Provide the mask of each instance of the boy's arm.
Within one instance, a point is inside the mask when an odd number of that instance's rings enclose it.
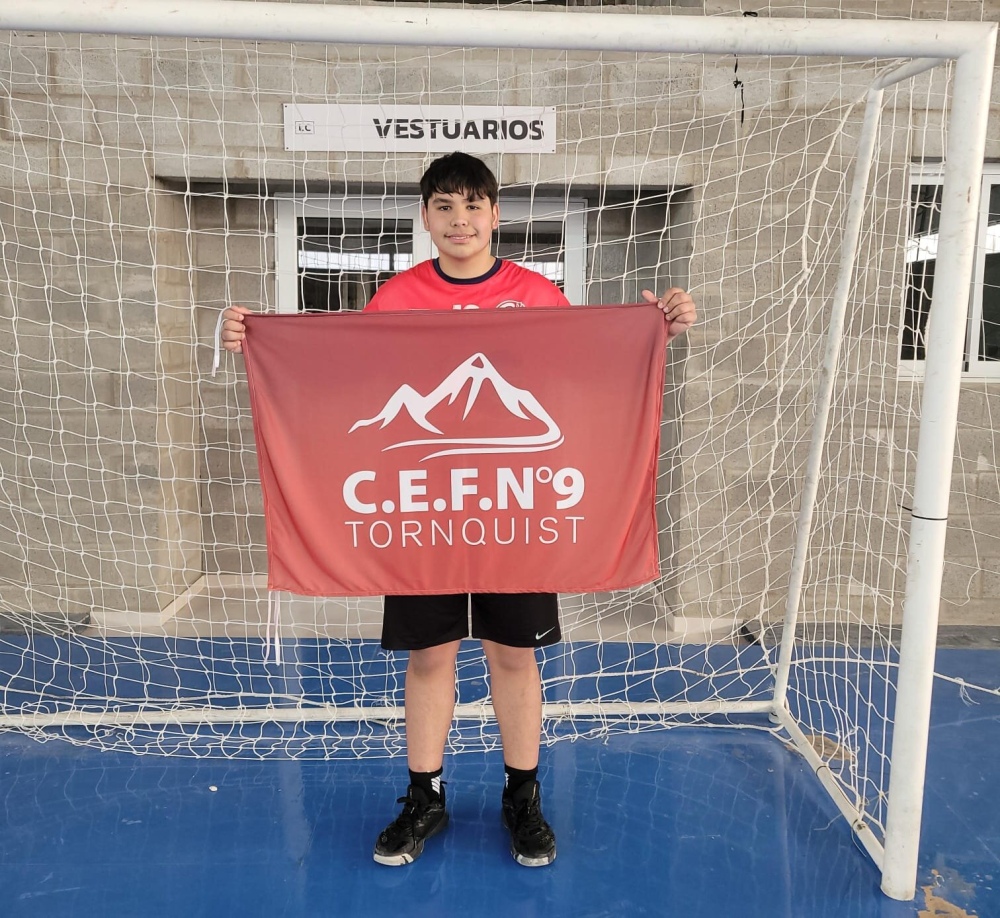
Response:
[[[242,353],[242,346],[245,335],[244,315],[252,314],[252,310],[241,306],[235,306],[225,309],[220,335],[223,347],[227,350],[234,353]]]
[[[251,315],[254,311],[246,307],[238,306],[232,306],[224,310],[220,331],[220,338],[223,348],[233,353],[242,353],[242,348],[246,333],[244,319],[245,315]],[[381,308],[378,302],[378,291],[365,308],[365,311],[377,311]]]
[[[665,320],[668,322],[667,337],[668,342],[686,331],[693,325],[697,318],[697,313],[694,301],[688,292],[680,288],[675,287],[667,290],[662,296],[658,297],[650,290],[643,290],[642,295],[647,302],[656,304],[663,312]]]

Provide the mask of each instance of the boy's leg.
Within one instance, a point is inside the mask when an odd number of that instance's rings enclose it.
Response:
[[[442,645],[410,651],[405,684],[405,722],[410,780],[406,795],[397,801],[404,804],[401,814],[381,832],[377,840],[373,855],[375,861],[388,866],[401,866],[410,863],[422,854],[425,842],[446,827],[448,820],[444,787],[441,781],[443,754],[454,711],[455,697],[455,664],[460,641],[453,641]]]
[[[455,706],[455,663],[461,639],[468,635],[468,594],[432,596],[388,596],[384,605],[382,647],[388,650],[409,650],[405,684],[405,725],[410,773],[406,795],[397,801],[404,804],[401,814],[377,837],[373,856],[377,862],[392,866],[409,864],[422,854],[425,841],[440,832],[448,823],[444,788],[441,780],[443,755]]]
[[[541,812],[540,791],[537,775],[541,729],[542,702],[540,677],[533,647],[509,647],[484,639],[482,643],[489,663],[492,700],[501,734],[507,783],[502,798],[503,822],[510,832],[512,856],[523,866],[545,866],[556,858],[555,836]]]
[[[505,764],[515,769],[530,770],[538,767],[542,712],[541,681],[533,647],[509,647],[483,638],[482,643],[489,665],[492,701],[501,734]]]
[[[455,700],[455,667],[460,640],[441,645],[410,651],[405,680],[405,727],[409,770],[416,772],[433,772],[442,768],[444,750],[454,714]]]

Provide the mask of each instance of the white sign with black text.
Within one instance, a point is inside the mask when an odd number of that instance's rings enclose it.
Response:
[[[456,149],[471,153],[502,152],[555,152],[556,108],[534,106],[368,105],[311,104],[284,104],[285,149],[297,151],[418,152],[449,152]]]

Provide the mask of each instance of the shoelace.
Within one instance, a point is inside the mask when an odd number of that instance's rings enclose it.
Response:
[[[422,804],[416,798],[406,794],[405,796],[396,798],[396,803],[403,803],[403,812],[396,817],[396,822],[405,819],[411,821],[420,818],[422,810],[429,806],[433,801],[429,800]]]
[[[517,834],[523,836],[537,836],[550,831],[542,816],[539,803],[535,798],[521,803],[518,808],[516,818]]]
[[[397,804],[404,804],[403,809],[387,830],[386,834],[393,831],[408,833],[412,832],[416,821],[421,817],[423,808],[418,800],[408,795],[397,798]]]
[[[434,801],[428,799],[423,806],[415,797],[407,794],[396,799],[396,803],[404,805],[403,810],[386,831],[387,832],[394,828],[404,831],[411,831],[415,820],[420,818],[422,809]],[[441,781],[441,788],[445,787],[447,782]]]
[[[403,812],[397,818],[397,822],[404,817],[411,818],[419,806],[418,801],[414,798],[406,795],[396,799],[396,804],[404,804]]]
[[[415,815],[418,809],[417,801],[408,796],[399,797],[396,802],[404,804],[404,809],[396,818],[383,832],[381,837],[390,842],[401,836],[407,836],[412,835],[415,821]]]

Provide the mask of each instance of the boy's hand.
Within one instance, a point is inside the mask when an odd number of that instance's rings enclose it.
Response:
[[[244,316],[253,313],[249,308],[238,306],[234,306],[225,309],[220,335],[223,347],[227,350],[234,353],[242,353],[242,345],[245,335]]]
[[[663,312],[665,320],[668,322],[667,337],[668,342],[686,331],[693,325],[697,318],[695,303],[689,293],[680,288],[675,287],[667,290],[662,296],[658,297],[650,290],[643,290],[642,295],[647,302],[656,304]]]

